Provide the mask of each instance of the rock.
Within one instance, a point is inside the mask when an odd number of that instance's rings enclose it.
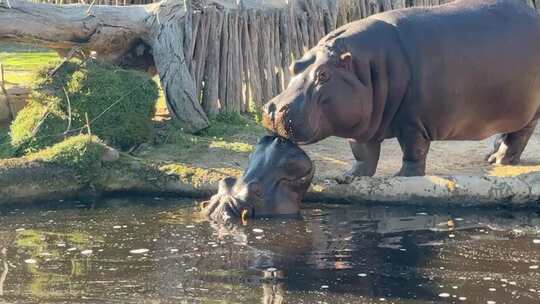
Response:
[[[11,122],[18,113],[26,104],[28,96],[30,92],[29,88],[21,86],[14,86],[6,89],[7,93],[7,97],[0,89],[0,123],[7,123]]]
[[[118,150],[108,146],[104,146],[104,148],[101,160],[104,162],[113,162],[117,161],[120,157]]]

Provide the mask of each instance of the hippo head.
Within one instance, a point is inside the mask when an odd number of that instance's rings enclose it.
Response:
[[[314,167],[310,159],[304,151],[288,140],[273,136],[265,136],[260,140],[250,158],[248,167],[241,178],[237,179],[229,177],[220,181],[218,193],[208,201],[202,203],[203,214],[214,219],[228,219],[234,217],[246,216],[253,217],[284,216],[298,215],[300,207],[300,203],[311,183],[314,172]]]
[[[323,46],[319,46],[310,50],[299,60],[293,63],[291,67],[292,78],[285,90],[266,104],[263,109],[263,125],[270,131],[300,144],[307,144],[316,142],[329,136],[337,136],[347,138],[359,138],[368,131],[370,116],[373,106],[371,101],[372,91],[369,84],[370,80],[369,75],[359,75],[358,71],[363,67],[357,67],[351,53],[333,51]]]

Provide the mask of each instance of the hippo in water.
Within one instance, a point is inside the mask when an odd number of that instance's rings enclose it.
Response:
[[[264,136],[258,143],[249,160],[248,167],[240,179],[229,177],[220,181],[218,193],[209,200],[202,203],[202,213],[213,219],[226,220],[233,217],[257,217],[298,215],[300,208],[300,203],[311,183],[314,173],[314,167],[311,160],[303,150],[289,140],[274,136]]]
[[[293,77],[285,90],[265,105],[263,119],[265,127],[274,133],[300,144],[311,144],[333,135],[349,139],[356,162],[351,170],[337,181],[349,182],[356,176],[371,176],[376,172],[382,140],[397,137],[403,153],[403,160],[399,176],[420,176],[425,174],[426,158],[432,140],[480,140],[498,134],[493,150],[486,159],[491,163],[504,164],[517,164],[540,116],[540,17],[522,0],[459,0],[441,6],[403,9],[386,12],[344,25],[329,34],[291,66]]]

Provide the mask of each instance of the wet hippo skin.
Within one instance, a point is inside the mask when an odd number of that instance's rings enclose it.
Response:
[[[382,13],[345,25],[329,34],[291,66],[293,76],[286,90],[265,105],[263,119],[265,127],[273,132],[300,144],[313,143],[330,136],[348,138],[356,161],[351,170],[337,181],[349,182],[356,176],[371,176],[376,172],[382,140],[397,137],[403,153],[403,161],[399,176],[425,175],[426,157],[432,140],[481,140],[498,133],[493,150],[485,159],[491,163],[516,165],[533,131],[540,113],[540,17],[521,0],[459,0],[445,5],[429,8],[411,8]]]
[[[219,192],[209,200],[201,204],[203,215],[216,220],[227,220],[231,218],[243,216],[254,217],[283,216],[293,216],[299,213],[301,201],[311,183],[314,173],[314,166],[306,153],[295,144],[286,139],[273,136],[265,136],[260,140],[251,156],[246,170],[240,179],[229,177],[219,182]]]

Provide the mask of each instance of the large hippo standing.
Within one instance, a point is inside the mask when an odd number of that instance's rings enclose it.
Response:
[[[540,17],[522,0],[462,0],[431,8],[413,8],[390,11],[347,24],[330,33],[290,67],[294,76],[285,90],[265,105],[263,117],[266,128],[299,144],[313,143],[330,136],[349,138],[356,161],[351,171],[345,174],[343,181],[350,181],[355,176],[370,176],[375,173],[382,140],[397,137],[403,153],[403,161],[399,176],[416,176],[425,174],[425,162],[431,140],[480,140],[499,133],[493,152],[486,159],[491,163],[516,164],[533,131],[540,113]]]

